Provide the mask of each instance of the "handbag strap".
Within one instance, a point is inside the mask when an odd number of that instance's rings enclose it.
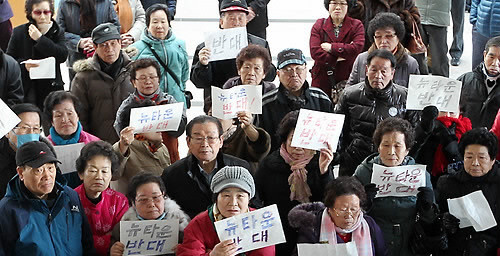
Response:
[[[420,32],[415,20],[412,17],[413,30],[413,34],[418,37],[420,38],[421,36],[420,37]]]
[[[157,60],[168,73],[174,80],[179,87],[181,87],[180,84],[181,84],[179,79],[170,69],[166,64],[159,56],[155,50],[153,49],[152,45],[147,42],[143,41],[148,47],[151,51]]]

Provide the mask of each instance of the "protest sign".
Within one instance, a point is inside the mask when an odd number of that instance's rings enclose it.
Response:
[[[165,131],[176,131],[178,128],[182,117],[184,104],[185,103],[179,102],[177,103],[137,108],[132,108],[130,118],[130,126],[135,128],[134,132],[137,133],[158,132]]]
[[[408,94],[406,106],[408,110],[421,110],[427,106],[433,105],[437,107],[439,111],[454,112],[459,112],[459,105],[462,83],[457,80],[439,76],[419,75],[410,75],[408,90]]]
[[[228,89],[222,89],[212,86],[211,94],[212,104],[212,116],[222,119],[229,119],[237,117],[237,112],[242,111],[248,111],[254,114],[262,114],[262,85],[241,85]]]
[[[329,244],[297,244],[298,250],[298,256],[309,256],[313,255],[318,256],[358,256],[357,248],[355,242],[347,242],[349,243]]]
[[[0,113],[2,113],[0,116],[0,139],[4,136],[10,131],[18,124],[21,122],[20,118],[10,109],[2,99],[0,99]]]
[[[496,221],[489,204],[482,191],[479,190],[459,198],[447,199],[450,214],[451,214],[460,220],[460,224],[459,227],[462,228],[473,226],[476,232],[484,231],[497,225]]]
[[[54,147],[57,157],[57,159],[62,163],[58,165],[60,169],[63,174],[68,173],[75,172],[76,170],[75,164],[76,160],[80,155],[81,150],[85,144],[83,143],[76,143],[74,144],[55,146]]]
[[[153,220],[131,221],[120,221],[120,242],[125,245],[124,255],[161,255],[173,252],[172,248],[178,244],[179,224],[179,220],[174,218],[170,220]]]
[[[231,239],[238,245],[238,254],[272,245],[286,242],[279,214],[276,205],[275,204],[253,211],[234,216],[214,223],[220,241]]]
[[[247,34],[246,27],[240,27],[236,28],[226,29],[219,30],[205,35],[205,46],[211,50],[209,61],[213,61],[229,59],[234,59],[238,54],[242,48],[248,46],[248,39]]]
[[[301,109],[299,113],[297,124],[292,138],[291,146],[305,148],[315,150],[319,150],[323,148],[327,148],[326,141],[330,144],[334,152],[335,152],[343,126],[345,116],[341,114],[336,114],[310,110],[306,109]]]
[[[418,193],[417,188],[426,186],[426,165],[408,165],[392,167],[388,167],[376,164],[373,164],[373,171],[371,179],[371,183],[377,184],[378,191],[376,197],[396,196],[397,197],[414,196]]]
[[[50,57],[46,58],[37,60],[27,60],[20,63],[23,64],[27,63],[32,64],[38,64],[38,67],[34,67],[30,68],[29,73],[30,79],[55,79],[56,75],[56,62],[54,57]]]

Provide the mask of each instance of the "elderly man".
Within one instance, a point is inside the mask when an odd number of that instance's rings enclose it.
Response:
[[[281,120],[287,113],[294,110],[298,110],[302,108],[325,112],[333,112],[333,105],[329,98],[321,89],[309,86],[306,80],[307,72],[306,61],[305,57],[300,49],[294,49],[290,48],[282,51],[278,54],[278,75],[280,83],[279,87],[265,94],[263,98],[262,114],[258,116],[255,121],[256,125],[263,128],[271,137],[271,152],[279,147],[278,138],[276,131]]]
[[[460,105],[466,109],[464,115],[471,120],[473,128],[479,127],[483,127],[491,128],[495,119],[495,115],[500,107],[500,35],[491,39],[486,43],[485,50],[483,54],[483,62],[479,65],[471,72],[464,74],[458,78],[462,83],[462,87]]]
[[[351,176],[354,172],[357,166],[369,155],[375,151],[372,141],[373,133],[379,122],[389,117],[399,117],[407,120],[414,125],[419,121],[419,112],[406,110],[407,89],[392,82],[395,71],[396,59],[392,53],[384,49],[377,49],[370,53],[367,58],[366,73],[367,77],[365,81],[345,88],[335,109],[335,113],[344,114],[345,118],[340,147],[338,151],[340,163],[339,175]]]
[[[129,57],[121,50],[121,43],[119,30],[116,26],[110,23],[105,23],[97,26],[92,32],[92,38],[95,48],[95,53],[93,57],[88,59],[79,61],[74,64],[74,69],[77,73],[72,82],[71,91],[81,102],[82,106],[79,117],[84,130],[100,138],[113,144],[119,140],[119,138],[113,127],[117,111],[123,100],[125,100],[134,90],[130,80],[130,75],[126,67],[131,61]]]
[[[36,141],[26,143],[18,149],[16,155],[17,175],[9,183],[6,196],[0,202],[0,229],[3,234],[0,238],[0,255],[95,255],[91,230],[77,193],[62,183],[62,176],[57,175],[56,167],[57,159],[46,143]]]
[[[196,87],[204,89],[204,98],[210,97],[210,90],[211,86],[222,88],[225,82],[238,74],[235,62],[235,58],[225,60],[213,61],[208,62],[211,54],[210,48],[205,47],[204,43],[197,46],[193,59],[190,78]],[[249,12],[248,7],[245,0],[224,0],[220,6],[220,20],[219,24],[221,29],[227,29],[241,27],[245,27],[247,23],[247,15]],[[263,46],[269,51],[269,55],[271,56],[268,43],[267,41],[254,35],[248,34],[248,43]],[[267,81],[273,81],[276,75],[275,67],[271,65],[265,79]]]
[[[166,186],[166,191],[169,196],[176,201],[187,214],[192,218],[206,209],[212,202],[212,193],[210,189],[211,181],[216,172],[225,166],[240,166],[250,170],[248,162],[232,156],[219,152],[223,144],[222,132],[222,126],[218,119],[214,117],[202,115],[195,118],[188,123],[186,129],[186,138],[188,147],[191,154],[166,168],[163,173],[162,178]]]

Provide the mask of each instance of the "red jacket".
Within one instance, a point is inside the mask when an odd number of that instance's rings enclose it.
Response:
[[[100,255],[107,255],[110,245],[111,232],[114,226],[119,223],[122,217],[129,207],[126,197],[122,194],[109,188],[101,193],[102,197],[101,201],[96,205],[89,201],[85,193],[84,185],[83,184],[78,187],[75,190],[78,194],[92,230],[94,245],[99,256]]]
[[[494,133],[497,137],[499,140],[499,149],[500,147],[500,108],[499,111],[498,111],[491,129],[490,131]],[[500,160],[500,149],[497,154],[497,160]]]
[[[212,222],[208,214],[208,210],[207,210],[195,216],[184,230],[184,234],[183,243],[178,245],[176,255],[179,256],[208,256],[212,249],[220,242]],[[275,247],[273,246],[266,247],[244,253],[247,256],[275,256]]]
[[[334,28],[331,17],[318,19],[312,27],[310,41],[310,53],[315,62],[312,71],[312,86],[321,88],[327,95],[331,96],[331,87],[329,83],[326,66],[329,65],[335,67],[335,81],[338,82],[348,79],[354,62],[359,53],[362,51],[365,39],[364,34],[364,27],[361,21],[346,16],[344,20],[338,37],[335,37]],[[324,51],[320,45],[325,42],[332,43],[332,47],[330,52]],[[338,56],[346,60],[337,61]]]

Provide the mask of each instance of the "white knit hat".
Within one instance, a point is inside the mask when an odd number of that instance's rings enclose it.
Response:
[[[238,166],[225,166],[216,173],[212,179],[211,185],[210,187],[213,193],[217,193],[221,192],[224,188],[234,187],[239,188],[245,191],[250,194],[250,198],[253,198],[255,194],[255,184],[252,176],[246,168]]]

